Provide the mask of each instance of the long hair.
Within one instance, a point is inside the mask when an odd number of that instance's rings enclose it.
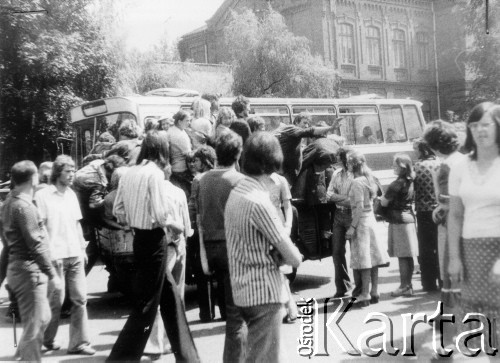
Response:
[[[60,176],[61,176],[62,172],[66,166],[75,167],[75,164],[73,160],[70,156],[66,155],[59,155],[57,157],[53,163],[51,176],[50,178],[51,184],[56,184],[56,182]]]
[[[415,177],[415,173],[413,169],[412,161],[409,155],[408,155],[404,153],[399,153],[394,156],[394,162],[398,165],[400,169],[400,173],[398,176],[401,178],[407,179],[408,180],[413,181]]]
[[[495,104],[491,102],[482,102],[473,108],[467,122],[466,138],[464,146],[465,150],[470,153],[469,157],[473,160],[477,160],[477,146],[474,140],[471,132],[468,126],[472,123],[480,121],[486,113],[490,113],[492,120],[495,124],[496,128],[496,143],[500,149],[500,106]]]
[[[193,117],[196,119],[201,118],[205,118],[209,119],[211,115],[211,104],[210,102],[206,100],[201,98],[198,98],[193,101],[192,105],[192,109],[194,113]]]
[[[348,153],[348,160],[352,166],[352,170],[354,177],[365,176],[369,183],[370,193],[370,198],[372,198],[376,195],[378,188],[377,184],[374,179],[372,170],[368,166],[366,163],[366,159],[364,155],[358,151],[352,151]]]
[[[219,109],[219,112],[217,116],[215,127],[216,128],[220,125],[222,124],[223,119],[228,118],[226,119],[230,119],[230,124],[234,121],[236,117],[234,112],[231,108],[227,107],[223,107]]]
[[[141,164],[145,160],[153,161],[158,164],[162,169],[166,167],[169,163],[169,146],[167,137],[166,132],[153,130],[148,132],[145,138],[142,143],[141,149],[139,155],[137,159],[137,165]]]

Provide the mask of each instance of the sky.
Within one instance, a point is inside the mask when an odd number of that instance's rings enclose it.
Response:
[[[130,0],[129,5],[125,8],[123,16],[123,21],[121,30],[126,38],[127,46],[129,49],[136,48],[142,51],[147,50],[150,46],[159,42],[160,38],[166,34],[169,42],[173,41],[184,34],[205,25],[205,21],[209,20],[224,0]]]

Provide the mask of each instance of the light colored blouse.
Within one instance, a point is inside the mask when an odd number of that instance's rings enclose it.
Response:
[[[464,217],[462,235],[463,238],[477,238],[500,237],[500,189],[499,185],[500,175],[500,157],[497,157],[487,172],[482,176],[477,169],[477,162],[467,157],[452,166],[449,178],[449,192],[451,196],[456,196],[460,198],[464,206]]]

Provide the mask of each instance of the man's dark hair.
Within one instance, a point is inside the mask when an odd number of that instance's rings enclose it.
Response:
[[[206,93],[202,94],[201,98],[206,100],[210,102],[211,104],[211,112],[212,114],[217,111],[218,111],[219,107],[219,97],[215,94],[209,93]]]
[[[248,104],[250,104],[250,100],[246,97],[242,95],[240,95],[236,97],[231,106],[237,117],[239,117],[240,114],[246,110]]]
[[[256,176],[266,174],[271,174],[279,170],[283,161],[283,154],[278,140],[275,136],[268,132],[254,132],[246,142],[244,147],[242,159],[243,161],[243,169],[247,174]]]
[[[123,136],[129,139],[134,139],[138,138],[141,132],[140,127],[136,124],[135,120],[129,119],[126,120],[122,121],[122,122],[118,130],[120,136]]]
[[[137,164],[141,164],[145,160],[156,162],[161,168],[165,168],[169,163],[169,146],[167,137],[165,132],[160,132],[156,130],[152,130],[147,133],[145,138],[142,143],[141,149],[137,160]]]
[[[173,115],[174,125],[177,125],[187,117],[191,116],[190,115],[187,111],[183,110],[179,110],[178,112]]]
[[[201,163],[206,166],[209,168],[207,169],[213,169],[215,166],[216,157],[216,153],[214,149],[212,147],[205,145],[203,145],[194,151],[194,153],[193,157],[196,158],[200,159]]]
[[[414,140],[413,146],[417,149],[419,154],[418,157],[421,160],[425,160],[435,158],[435,154],[434,153],[427,143],[421,137]]]
[[[304,119],[310,120],[308,121],[311,122],[312,118],[310,114],[311,113],[305,112],[301,112],[294,118],[293,123],[295,125],[297,125]]]
[[[73,160],[70,156],[66,155],[60,155],[54,160],[52,168],[52,172],[50,180],[52,184],[56,184],[57,180],[61,176],[62,172],[66,166],[75,167],[75,164]]]
[[[248,124],[252,133],[260,130],[260,128],[263,124],[265,127],[265,121],[262,117],[255,115],[253,116],[248,118],[247,121]]]
[[[115,171],[114,170],[126,164],[125,159],[117,155],[111,155],[107,157],[106,158],[103,165],[104,165],[104,169],[110,174],[111,174]]]
[[[446,122],[442,120],[437,120],[429,123],[426,127],[424,131],[423,137],[424,141],[428,144],[431,149],[436,150],[443,154],[448,155],[457,150],[459,143],[457,134],[454,126],[450,123]]]
[[[229,129],[219,136],[216,141],[216,145],[215,150],[217,158],[218,165],[223,166],[230,166],[237,162],[243,146],[242,139],[239,135]]]
[[[36,166],[32,161],[28,160],[24,160],[14,164],[11,169],[11,183],[15,185],[20,185],[30,181],[33,177],[38,172]]]

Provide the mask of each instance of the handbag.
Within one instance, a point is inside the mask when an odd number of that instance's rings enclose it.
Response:
[[[380,197],[376,197],[373,201],[373,209],[376,221],[388,221],[388,211],[389,211],[387,207],[382,206]]]

